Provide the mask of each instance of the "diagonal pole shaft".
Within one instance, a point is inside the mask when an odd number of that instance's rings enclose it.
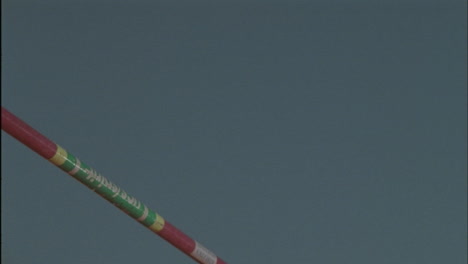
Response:
[[[199,243],[191,238],[171,224],[155,212],[151,210],[145,205],[105,178],[70,153],[41,134],[36,130],[2,107],[2,121],[1,126],[3,130],[34,151],[76,179],[120,209],[134,219],[164,239],[200,264],[227,264],[223,260]]]

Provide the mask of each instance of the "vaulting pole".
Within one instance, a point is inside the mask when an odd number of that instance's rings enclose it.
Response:
[[[41,134],[26,123],[2,107],[2,121],[1,126],[3,130],[34,151],[79,181],[149,229],[170,243],[184,253],[199,263],[204,264],[227,264],[223,260],[199,243],[191,238],[171,224],[162,217],[119,187],[108,180],[67,151]]]

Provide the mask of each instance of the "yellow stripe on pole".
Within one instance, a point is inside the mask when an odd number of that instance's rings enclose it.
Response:
[[[57,146],[57,150],[54,156],[48,160],[50,161],[54,164],[58,166],[64,164],[67,159],[67,151],[58,145]]]
[[[154,231],[157,232],[161,231],[164,228],[165,222],[164,218],[157,214],[156,215],[156,219],[154,223],[150,226],[149,225],[149,229]]]

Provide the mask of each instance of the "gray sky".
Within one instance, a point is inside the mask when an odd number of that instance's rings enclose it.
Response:
[[[215,252],[229,263],[386,263],[464,264],[467,260],[467,185],[466,142],[467,124],[466,1],[250,1],[178,1],[134,1],[113,3],[108,1],[21,1],[3,0],[2,8],[2,105]],[[10,264],[49,263],[194,263],[190,259],[63,172],[2,132],[2,260]]]

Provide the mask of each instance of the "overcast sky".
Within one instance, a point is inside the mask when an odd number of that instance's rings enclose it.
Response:
[[[278,263],[465,264],[467,260],[467,78],[466,1],[138,1],[25,1],[3,0],[2,5],[2,105],[66,149],[230,263],[271,264]],[[2,260],[8,264],[159,263],[195,263],[176,249],[2,131]]]

